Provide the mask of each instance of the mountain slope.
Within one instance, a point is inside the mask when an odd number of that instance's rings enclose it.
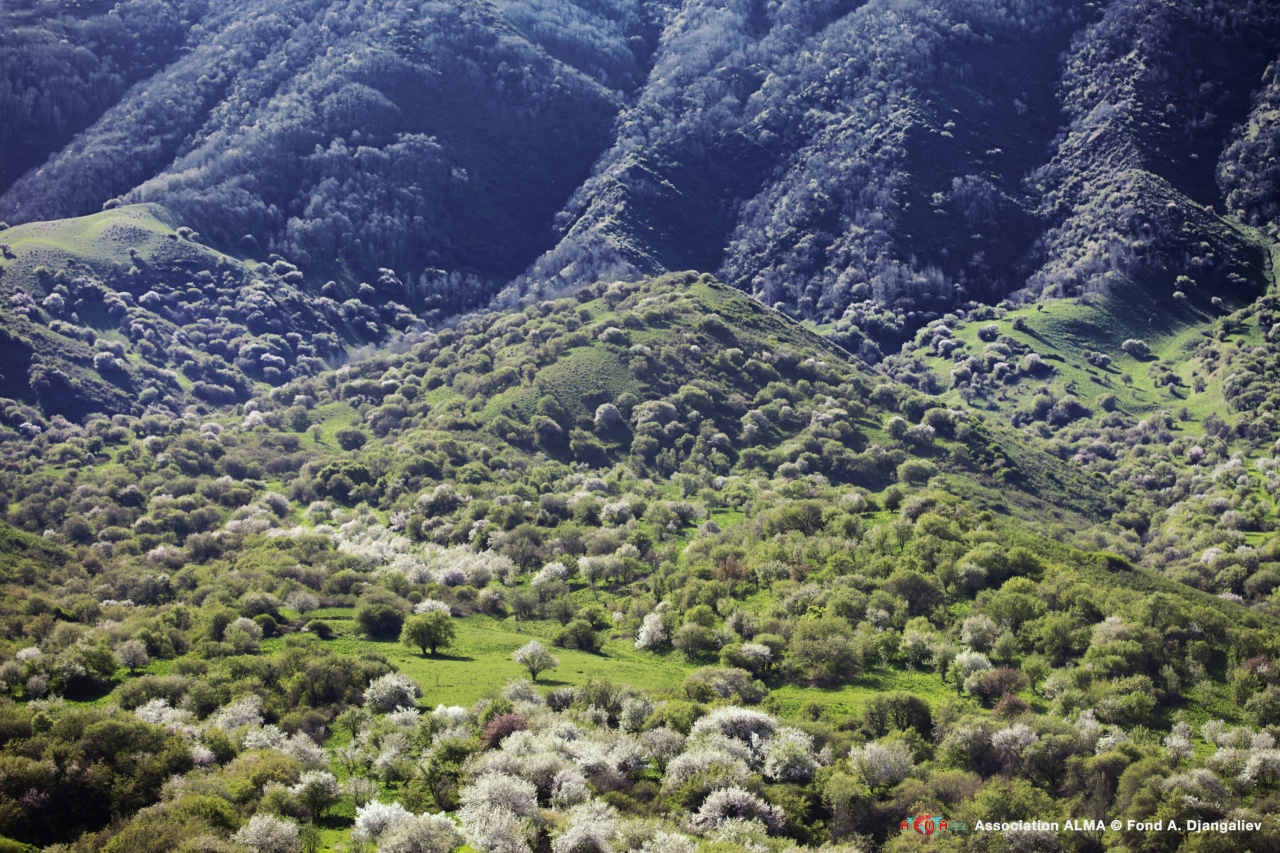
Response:
[[[227,251],[280,255],[301,268],[312,289],[330,279],[351,287],[391,272],[415,313],[440,307],[446,314],[483,304],[505,285],[500,306],[626,275],[694,268],[822,325],[833,338],[871,362],[893,352],[924,323],[965,306],[1103,292],[1124,280],[1170,287],[1180,274],[1249,295],[1265,276],[1260,236],[1239,232],[1225,216],[1269,217],[1275,190],[1266,153],[1276,132],[1264,80],[1280,30],[1280,17],[1265,3],[1119,0],[1099,6],[1068,2],[790,3],[485,3],[338,5],[316,0],[271,10],[243,1],[200,12],[184,47],[135,87],[62,150],[54,129],[43,131],[51,159],[10,186],[0,200],[0,214],[13,223],[80,215],[119,203],[158,202]],[[131,13],[139,20],[170,19],[164,5]]]
[[[438,267],[502,279],[518,272],[546,242],[551,218],[605,144],[618,97],[613,87],[634,88],[639,73],[632,51],[644,49],[644,16],[623,6],[619,20],[608,20],[607,9],[557,22],[532,10],[508,17],[488,3],[357,5],[315,1],[267,9],[261,2],[232,2],[202,18],[179,56],[143,87],[136,87],[69,146],[10,187],[0,208],[10,222],[85,215],[118,197],[125,203],[159,202],[177,211],[186,223],[231,248],[247,236],[330,278],[348,267],[360,275],[384,266],[418,277]],[[514,19],[572,60],[559,61],[512,25]],[[562,50],[563,30],[587,27],[595,34]],[[484,298],[479,281],[452,308]],[[492,227],[505,236],[500,245],[490,239]]]

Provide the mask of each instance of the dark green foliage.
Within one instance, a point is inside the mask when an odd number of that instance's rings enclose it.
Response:
[[[555,634],[554,645],[591,652],[598,652],[603,644],[603,639],[597,631],[592,627],[591,623],[583,619],[575,619]]]
[[[874,696],[864,707],[862,713],[863,726],[872,738],[880,738],[892,730],[904,731],[909,728],[913,729],[923,736],[927,737],[931,736],[933,723],[929,701],[903,691]]]
[[[314,619],[307,623],[306,628],[308,631],[314,634],[322,640],[329,639],[334,635],[334,628],[327,622],[320,619]]]
[[[412,615],[404,620],[400,640],[403,644],[419,648],[424,656],[428,649],[433,656],[439,648],[451,646],[456,633],[449,614],[443,611],[436,610],[424,614]]]
[[[375,602],[362,602],[356,611],[355,618],[357,628],[360,632],[376,638],[393,638],[400,635],[405,619],[405,614],[401,609],[391,604]]]

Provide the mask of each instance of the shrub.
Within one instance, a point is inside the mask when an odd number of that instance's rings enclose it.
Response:
[[[714,637],[710,629],[698,624],[690,622],[682,626],[676,633],[672,640],[673,646],[684,654],[689,660],[693,660],[705,653],[715,649],[716,645]]]
[[[496,716],[485,727],[481,735],[482,742],[490,749],[495,749],[511,734],[518,731],[524,731],[528,729],[528,724],[524,717],[518,714],[511,713]]]
[[[1019,691],[1027,687],[1027,677],[1021,671],[1005,666],[995,669],[972,674],[963,681],[966,692],[979,696],[985,701],[990,701],[999,696]]]
[[[335,434],[335,439],[343,450],[351,451],[356,450],[363,446],[367,441],[367,437],[361,430],[352,428],[344,428],[338,430]]]
[[[1121,344],[1121,349],[1132,357],[1138,359],[1143,359],[1150,356],[1150,347],[1146,342],[1140,339],[1127,339]]]
[[[584,619],[575,619],[557,633],[553,641],[555,645],[568,648],[573,648],[589,652],[598,652],[603,645],[603,639],[592,627],[590,623]]]
[[[382,638],[393,638],[401,633],[405,618],[403,610],[392,604],[374,600],[363,600],[356,611],[355,618],[356,625],[359,631],[371,637]]]
[[[878,694],[870,698],[863,709],[863,728],[873,737],[879,738],[895,729],[903,731],[913,729],[923,736],[932,736],[933,719],[930,704],[926,699],[903,691]]]
[[[753,680],[752,675],[745,670],[734,667],[702,667],[690,674],[686,679],[683,686],[685,693],[691,697],[704,691],[698,690],[696,686],[705,685],[706,701],[718,699],[729,699],[736,696],[738,700],[746,704],[754,705],[762,701],[768,692],[761,682]]]
[[[333,627],[326,621],[319,619],[313,619],[305,625],[305,630],[324,640],[330,639],[335,633]]]
[[[1002,720],[1014,719],[1030,711],[1030,705],[1023,699],[1007,692],[993,708],[992,717]]]

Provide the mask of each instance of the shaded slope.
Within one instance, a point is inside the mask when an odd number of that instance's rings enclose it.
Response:
[[[296,267],[277,259],[271,264],[240,260],[206,246],[200,234],[178,224],[173,213],[157,205],[133,205],[85,217],[19,225],[3,232],[4,257],[0,259],[0,289],[6,309],[2,395],[41,409],[45,417],[60,414],[77,421],[90,412],[176,415],[192,404],[198,409],[246,400],[258,383],[279,384],[293,377],[317,373],[350,346],[383,337],[389,329],[416,321],[404,307],[385,301],[381,310],[353,295],[345,304],[306,292]]]
[[[503,279],[520,270],[546,245],[550,220],[604,147],[621,88],[638,86],[647,25],[643,15],[625,4],[555,22],[531,9],[513,17],[548,40],[569,62],[554,58],[509,22],[499,6],[481,2],[349,6],[314,0],[271,9],[256,1],[224,6],[193,33],[186,53],[129,95],[39,171],[29,173],[4,195],[0,215],[12,222],[84,215],[113,200],[163,203],[212,239],[233,248],[248,234],[264,252],[278,249],[319,275],[362,275],[386,266],[426,287],[424,274],[440,269]],[[594,37],[565,50],[563,30],[593,25]],[[483,282],[475,280],[450,308],[483,299]]]

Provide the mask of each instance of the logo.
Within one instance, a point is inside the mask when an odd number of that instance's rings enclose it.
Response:
[[[958,822],[952,822],[942,817],[923,814],[911,819],[902,820],[899,832],[906,833],[913,833],[928,837],[938,833],[964,831],[968,828],[966,824]]]

